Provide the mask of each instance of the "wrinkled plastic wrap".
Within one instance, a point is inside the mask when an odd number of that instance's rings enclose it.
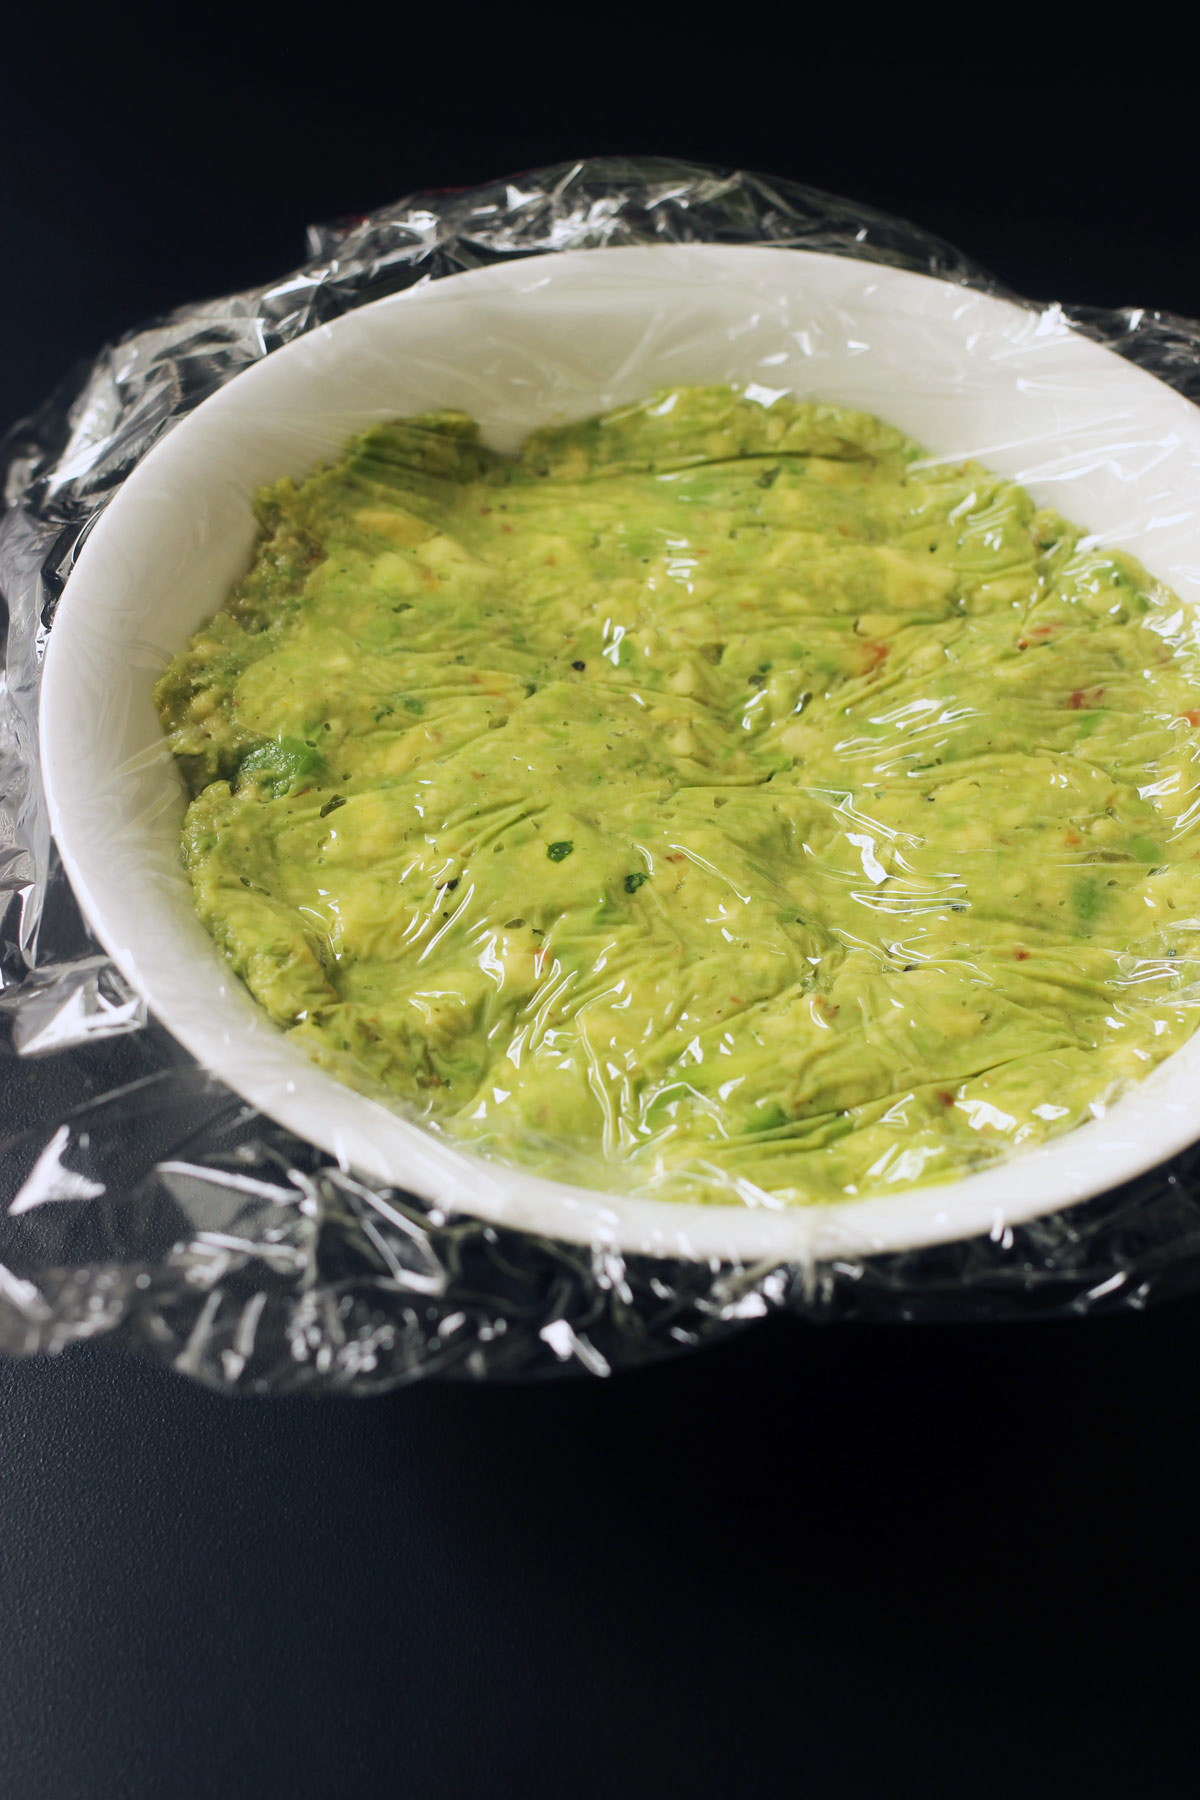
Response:
[[[1193,1150],[1116,1190],[1031,1222],[920,1250],[784,1264],[621,1255],[606,1244],[569,1244],[445,1210],[362,1177],[252,1108],[174,1042],[90,936],[54,851],[38,769],[37,709],[42,663],[58,600],[91,527],[150,448],[202,401],[273,350],[373,299],[472,268],[570,250],[669,243],[768,244],[887,264],[993,294],[997,284],[947,245],[902,222],[789,183],[671,163],[607,160],[542,171],[465,193],[418,195],[365,219],[311,231],[309,262],[271,287],[186,308],[129,335],[13,432],[6,446],[6,511],[0,523],[0,581],[8,611],[6,684],[0,705],[0,887],[4,903],[0,1003],[0,1348],[13,1355],[60,1348],[79,1337],[112,1332],[212,1384],[267,1392],[319,1387],[367,1391],[432,1372],[479,1376],[608,1371],[707,1342],[776,1310],[816,1319],[993,1319],[1061,1315],[1133,1305],[1200,1287],[1200,1151]],[[1051,309],[1189,398],[1200,398],[1200,324],[1149,312]]]

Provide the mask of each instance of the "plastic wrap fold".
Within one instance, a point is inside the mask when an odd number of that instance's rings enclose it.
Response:
[[[1004,290],[949,245],[901,221],[791,183],[679,163],[607,159],[537,171],[466,192],[418,194],[365,218],[311,229],[305,265],[270,286],[183,308],[125,336],[11,433],[3,450],[6,509],[0,521],[0,584],[8,613],[0,730],[0,1351],[24,1355],[110,1332],[210,1384],[275,1393],[314,1386],[366,1392],[433,1372],[474,1377],[608,1371],[707,1342],[777,1310],[813,1319],[994,1320],[1136,1306],[1200,1286],[1200,1151],[1191,1151],[1126,1186],[1025,1225],[917,1251],[784,1266],[662,1260],[550,1240],[437,1209],[410,1195],[366,1181],[253,1109],[176,1045],[90,936],[54,851],[40,779],[37,710],[42,663],[58,600],[91,528],[145,454],[200,402],[274,350],[374,299],[473,268],[570,250],[677,243],[784,246],[895,266],[994,295]],[[1200,324],[1154,312],[1054,306],[1049,311],[1191,398],[1200,398]]]

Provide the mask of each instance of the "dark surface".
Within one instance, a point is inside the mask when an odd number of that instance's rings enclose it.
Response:
[[[1200,1339],[1194,1310],[1176,1306],[1146,1320],[992,1331],[760,1328],[723,1350],[617,1381],[526,1389],[429,1386],[372,1402],[232,1402],[93,1346],[53,1364],[0,1368],[3,1467],[0,1506],[0,1757],[12,1800],[184,1796],[742,1795],[766,1786],[790,1795],[1192,1794],[1170,1774],[1193,1740],[1197,1574],[1195,1368]]]
[[[432,1385],[371,1402],[230,1402],[94,1344],[53,1362],[0,1367],[0,1790],[13,1800],[388,1796],[793,1795],[1188,1794],[1196,1649],[1199,1305],[1183,1302],[1148,1316],[1033,1328],[841,1329],[760,1326],[724,1349],[608,1383],[477,1389]],[[210,15],[187,46],[126,13],[86,27],[33,9],[7,25],[0,71],[0,419],[13,417],[107,335],[169,304],[268,277],[298,259],[306,219],[357,212],[420,185],[453,185],[589,151],[644,149],[775,170],[919,218],[1034,295],[1200,311],[1200,268],[1189,216],[1195,106],[1162,70],[1189,57],[1165,42],[1141,56],[1115,37],[1095,70],[1038,31],[920,59],[778,32],[748,13],[745,34],[682,57],[678,44],[617,25],[572,54],[560,35],[532,55],[526,26],[491,14],[485,33],[447,15],[441,44],[328,15],[323,36],[289,35],[276,15]]]

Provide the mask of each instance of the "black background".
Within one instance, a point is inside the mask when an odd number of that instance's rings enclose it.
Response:
[[[431,1385],[371,1401],[230,1402],[97,1343],[50,1362],[0,1366],[0,1789],[14,1800],[360,1796],[827,1795],[1192,1794],[1197,1643],[1200,1305],[1185,1300],[1146,1315],[1017,1328],[755,1328],[727,1347],[612,1381],[481,1388]],[[615,14],[540,24],[532,12],[375,21],[349,6],[302,30],[284,9],[111,15],[84,24],[41,7],[7,23],[0,59],[0,424],[36,403],[74,360],[157,309],[270,277],[299,260],[306,221],[360,212],[420,186],[457,185],[591,152],[651,151],[786,174],[916,218],[1032,296],[1200,312],[1191,44],[1161,15],[1128,15],[1093,48],[1082,15],[1057,39],[1015,17],[975,40],[907,14],[906,39],[881,47],[864,13],[816,38],[804,14],[787,25],[760,11],[662,27]]]

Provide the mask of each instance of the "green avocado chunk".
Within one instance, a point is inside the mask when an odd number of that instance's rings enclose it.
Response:
[[[470,1146],[561,1178],[666,1197],[787,1204],[838,1200],[956,1176],[1082,1121],[1190,1036],[1198,1021],[1200,668],[1181,605],[1126,554],[1107,550],[978,464],[934,460],[890,426],[860,412],[715,388],[674,389],[601,417],[536,432],[514,458],[491,451],[464,415],[433,414],[370,429],[299,485],[284,479],[258,497],[261,538],[246,576],[157,684],[158,710],[192,792],[182,842],[199,915],[260,1004],[342,1080],[397,1100]]]

